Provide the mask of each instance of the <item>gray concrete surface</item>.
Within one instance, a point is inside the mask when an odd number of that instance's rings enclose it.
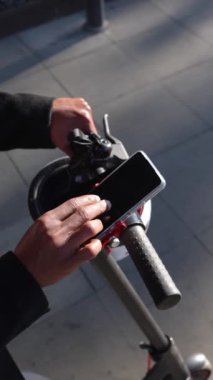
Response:
[[[134,267],[129,258],[122,260],[121,266],[167,334],[173,335],[185,357],[194,352],[204,351],[213,361],[213,312],[212,299],[213,277],[213,171],[213,129],[213,50],[212,25],[213,9],[211,1],[189,0],[131,0],[116,0],[108,3],[106,11],[109,27],[104,33],[91,35],[82,30],[84,13],[69,16],[0,40],[0,90],[14,92],[30,92],[51,96],[84,96],[93,107],[95,120],[100,130],[103,113],[109,113],[112,133],[123,140],[130,154],[141,148],[151,156],[167,180],[167,188],[153,202],[153,214],[149,234],[152,241],[183,294],[182,302],[170,311],[157,311]],[[51,312],[36,323],[13,341],[9,347],[23,371],[36,373],[53,380],[80,379],[140,379],[146,370],[146,358],[137,345],[144,337],[107,283],[94,269],[88,264],[61,283],[46,290],[51,306]],[[1,181],[0,192],[0,248],[2,252],[13,248],[31,221],[27,207],[28,186],[38,170],[51,160],[62,155],[59,151],[17,151],[0,154]]]

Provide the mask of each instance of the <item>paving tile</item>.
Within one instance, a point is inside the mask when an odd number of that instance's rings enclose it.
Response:
[[[24,42],[33,50],[37,50],[46,46],[51,45],[55,41],[63,39],[63,36],[68,34],[69,32],[76,31],[79,27],[79,23],[82,23],[82,19],[83,17],[81,12],[76,14],[68,15],[42,24],[35,27],[29,28],[25,30],[18,33],[17,34],[21,39]]]
[[[213,39],[212,14],[213,10],[213,6],[211,1],[200,2],[199,0],[176,1],[160,0],[153,0],[152,2],[168,15],[172,17],[175,21],[206,41],[210,44],[212,44]]]
[[[211,127],[213,124],[213,111],[212,107],[213,87],[213,60],[211,59],[210,61],[197,65],[174,76],[165,81],[165,83],[173,94],[174,94],[184,103],[193,110],[193,112],[199,116],[203,120],[207,122]]]
[[[47,378],[31,372],[25,372],[21,373],[23,374],[25,380],[50,380],[48,379]]]
[[[21,373],[23,374],[25,380],[50,380],[48,379],[47,378],[31,372],[25,372]]]
[[[88,262],[90,263],[86,263],[82,266],[81,270],[86,278],[87,278],[89,283],[90,283],[92,288],[96,291],[105,287],[108,283],[100,271],[96,266],[95,264]]]
[[[0,199],[0,207],[1,211],[0,220],[0,225],[2,229],[16,223],[16,222],[25,218],[28,214],[26,204],[27,206],[26,197],[27,189],[25,184],[11,162],[6,153],[0,153],[0,172],[5,174],[1,176]]]
[[[42,25],[35,28],[29,29],[23,32],[19,33],[20,38],[35,54],[47,68],[56,65],[57,65],[63,62],[72,60],[79,56],[85,55],[89,52],[91,52],[110,43],[109,38],[104,33],[93,34],[86,32],[83,28],[85,21],[84,13],[79,13],[74,15],[68,16]],[[69,76],[73,76],[71,72]]]
[[[34,73],[42,69],[42,67],[38,60],[31,53],[21,42],[15,35],[10,37],[4,38],[0,40],[0,83],[10,79],[16,78],[16,76],[22,76],[24,77],[30,73]]]
[[[51,68],[51,71],[68,92],[77,96],[83,96],[90,102],[92,106],[98,106],[114,98],[130,92],[145,84],[153,81],[153,78],[147,73],[148,67],[146,69],[135,63],[116,47],[117,46],[111,45],[88,54],[73,61],[67,62],[58,66]]]
[[[174,0],[152,0],[152,3],[159,6],[159,8],[163,10],[166,14],[173,16],[175,19],[179,19],[182,15],[182,17],[186,17],[200,14],[201,15],[207,8],[211,8],[211,1],[201,2],[198,0],[179,0],[178,2]]]
[[[152,306],[149,308],[162,327],[165,332],[173,336],[178,345],[181,349],[185,358],[193,353],[200,352],[205,352],[211,361],[212,355],[212,316],[213,314],[211,298],[212,288],[213,263],[212,262],[213,258],[196,239],[191,239],[170,252],[164,257],[164,261],[174,279],[182,294],[182,299],[180,303],[172,309],[165,312],[158,311]]]
[[[94,290],[100,294],[106,291],[107,293],[107,288],[111,287],[109,280],[105,278],[99,266],[97,266],[94,259],[94,261],[83,265],[81,269],[91,285]],[[141,294],[147,293],[145,287],[137,270],[132,260],[128,254],[127,254],[125,258],[117,262],[117,266],[118,265],[128,281],[130,281],[137,291]],[[121,248],[126,251],[125,247]],[[150,296],[146,297],[150,299]]]
[[[211,226],[213,221],[212,196],[213,187],[211,171],[213,156],[212,150],[213,136],[213,132],[211,131],[195,138],[179,147],[157,157],[156,162],[163,172],[167,181],[167,188],[161,193],[161,197],[164,199],[180,218],[183,222],[187,224],[188,228],[195,233],[205,230]]]
[[[68,306],[70,307],[75,304],[80,302],[91,295],[94,291],[85,277],[82,271],[79,269],[56,284],[45,288],[44,292],[46,295],[49,302],[50,311],[44,318],[49,319],[53,314],[57,313],[62,310]]]
[[[212,45],[213,41],[213,28],[212,24],[213,10],[213,4],[209,1],[206,3],[201,2],[197,7],[197,11],[193,13],[187,17],[180,19],[180,22],[184,23],[185,26],[193,32],[211,45]]]
[[[124,259],[118,262],[121,269],[120,275],[121,275],[125,284],[127,285],[126,290],[128,287],[127,293],[129,294],[132,290],[130,289],[133,288],[133,292],[135,291],[142,299],[145,304],[148,305],[152,304],[153,302],[152,298],[148,290],[145,285],[141,276],[138,270],[134,264],[130,256],[129,256]],[[119,289],[115,285],[111,286],[110,282],[111,281],[107,280],[107,286],[98,289],[98,294],[105,304],[106,296],[103,297],[102,294],[106,292],[108,294],[108,290],[109,286],[111,290],[115,295],[116,299],[119,299],[120,295]],[[126,301],[129,308],[128,295],[125,298],[125,303]],[[108,306],[109,306],[111,295],[107,298]],[[115,312],[114,308],[112,313],[116,313]],[[123,278],[122,271],[125,277]],[[119,276],[118,279],[119,282]]]
[[[212,44],[213,38],[212,16],[213,14],[213,5],[211,1],[202,2],[198,0],[179,1],[157,0],[152,1],[162,10],[168,15],[170,15],[179,23],[196,34],[198,36],[202,38],[210,44]]]
[[[98,378],[107,379],[135,379],[140,377],[145,371],[143,355],[138,347],[138,339],[134,342],[134,337],[130,335],[131,329],[129,332],[129,342],[127,343],[125,335],[120,327],[122,323],[118,323],[108,312],[103,306],[95,294],[82,302],[68,307],[64,309],[35,325],[26,331],[11,344],[10,348],[19,364],[23,370],[35,372],[48,377],[52,380],[71,378],[85,379],[85,373],[88,379]],[[31,343],[29,347],[29,340]]]
[[[166,19],[164,23],[160,24],[145,32],[141,32],[136,35],[118,43],[118,46],[131,57],[134,57],[140,64],[145,69],[148,65],[151,74],[159,79],[169,76],[179,71],[198,63],[206,60],[212,57],[212,52],[207,43],[193,33],[169,19]]]
[[[124,305],[115,291],[109,285],[97,292],[97,296],[100,302],[113,324],[119,324],[119,330],[121,330],[125,337],[127,342],[131,344],[135,342],[137,344],[142,341],[145,337],[144,333],[135,321],[131,313],[127,309]],[[137,273],[135,272],[136,275],[134,279],[133,275],[129,280],[132,280],[131,284],[135,289],[141,298],[141,300],[145,308],[149,308],[148,303],[150,303],[150,297],[147,303],[147,298],[144,291],[145,287],[142,282],[141,278],[138,276],[137,278]]]
[[[19,76],[19,75],[14,78],[10,79],[5,78],[5,79],[1,84],[1,91],[4,91],[13,93],[17,92],[28,93],[32,93],[40,95],[48,96],[53,97],[68,96],[67,92],[62,88],[47,70],[43,69],[41,71],[23,76]]]
[[[38,173],[42,169],[51,162],[65,155],[58,149],[18,149],[9,152],[9,155],[14,164],[17,168],[28,185],[30,184],[33,179]]]
[[[112,135],[122,140],[129,154],[141,149],[145,151],[148,155],[153,155],[171,148],[176,145],[184,142],[184,141],[205,130],[208,127],[192,113],[189,108],[185,106],[177,99],[173,96],[161,85],[156,84],[142,89],[131,94],[128,93],[123,97],[104,104],[98,107],[94,107],[94,115],[96,120],[100,122],[104,113],[109,113],[109,123]]]
[[[199,234],[198,237],[200,240],[205,246],[212,255],[213,255],[213,230],[212,225],[211,227]]]
[[[163,200],[161,196],[157,196],[152,202],[152,214],[150,226],[147,234],[150,240],[161,257],[163,257],[166,252],[173,249],[174,247],[183,245],[186,240],[192,238],[192,233],[178,216],[174,212]]]
[[[116,41],[119,41],[134,35],[140,32],[146,31],[154,27],[159,24],[163,23],[168,17],[165,12],[160,10],[156,5],[151,2],[134,0],[130,2],[121,0],[123,1],[108,2],[110,3],[106,7],[106,15],[109,26],[107,32],[112,39]]]
[[[178,1],[172,0],[152,0],[152,3],[156,5],[161,9],[167,14],[173,17],[178,20],[187,17],[193,17],[199,16],[201,19],[203,14],[207,14],[206,13],[208,9],[210,11],[212,6],[212,2],[208,0],[204,2],[200,2],[199,0],[181,0],[177,2]]]
[[[20,218],[20,220],[16,221],[16,223],[15,224],[13,220],[11,215],[11,222],[9,226],[2,226],[0,233],[0,251],[2,254],[7,252],[8,251],[12,250],[13,252],[17,245],[17,244],[20,240],[28,228],[29,228],[32,223],[32,221],[31,217]],[[26,204],[24,208],[25,210],[26,208]]]

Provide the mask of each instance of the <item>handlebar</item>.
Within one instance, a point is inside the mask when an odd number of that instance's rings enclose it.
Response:
[[[107,115],[104,116],[104,140],[101,136],[93,134],[85,135],[82,131],[74,130],[70,137],[70,142],[73,152],[75,152],[74,158],[64,157],[49,164],[37,174],[30,187],[29,192],[29,207],[32,217],[35,219],[45,212],[72,197],[88,193],[97,182],[129,157],[121,141],[110,134]],[[121,233],[119,237],[127,249],[130,255],[145,283],[156,305],[160,309],[165,309],[173,306],[180,300],[181,295],[160,259],[158,255],[145,233],[141,224],[141,220],[133,217],[134,221],[133,223],[126,220],[127,226]]]
[[[174,283],[168,272],[147,236],[141,224],[130,224],[122,233],[120,237],[121,241],[126,247],[132,259],[155,303],[159,309],[167,309],[177,304],[181,298],[181,294]]]

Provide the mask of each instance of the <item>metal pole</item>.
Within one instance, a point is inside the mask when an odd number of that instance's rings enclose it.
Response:
[[[100,32],[104,30],[107,26],[107,23],[105,19],[104,2],[104,0],[86,0],[86,20],[85,29],[91,32]]]
[[[149,341],[156,350],[161,351],[165,350],[169,347],[168,339],[158,325],[151,315],[139,296],[119,266],[111,255],[107,255],[102,251],[92,262],[102,273],[117,294],[128,310],[140,328],[144,333],[149,340]]]

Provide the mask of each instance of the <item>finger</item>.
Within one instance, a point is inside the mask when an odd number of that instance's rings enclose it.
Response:
[[[86,132],[93,133],[97,133],[97,129],[94,122],[93,118],[91,116],[89,123],[89,130]]]
[[[88,103],[84,98],[78,98],[77,97],[76,102],[78,106],[78,107],[82,107],[82,106],[89,110],[90,111],[91,111],[91,107]]]
[[[70,262],[72,262],[72,266],[73,266],[77,267],[83,263],[91,260],[95,258],[100,252],[102,248],[102,244],[100,240],[98,239],[93,239],[89,242],[83,247],[78,250],[72,258],[70,258]]]
[[[79,258],[81,262],[87,261],[95,258],[100,252],[102,248],[102,245],[101,240],[97,239],[93,239],[84,246],[85,247],[80,248],[78,252],[76,254]]]
[[[101,214],[105,212],[109,209],[109,205],[108,201],[104,200],[101,200],[101,201],[87,205],[76,208],[75,212],[69,217],[65,219],[61,228],[63,228],[65,232],[70,230],[74,231],[80,228],[87,222],[98,217]]]
[[[87,107],[83,106],[79,111],[80,116],[81,115],[84,120],[83,125],[82,123],[82,128],[83,132],[88,133],[97,133],[97,131],[92,115],[92,110],[87,108],[91,108],[90,107],[88,104],[88,107],[86,106]]]
[[[84,100],[82,102],[84,108],[90,112],[92,111],[92,109],[90,105]]]
[[[62,221],[67,218],[71,215],[78,209],[83,208],[83,207],[94,203],[94,204],[100,201],[100,197],[96,196],[98,195],[88,194],[90,195],[85,195],[73,198],[70,199],[54,209],[48,212],[49,216],[51,216]]]
[[[76,231],[73,231],[67,232],[67,238],[64,237],[64,241],[66,238],[67,242],[67,246],[71,248],[73,252],[77,250],[82,246],[93,238],[101,232],[103,228],[103,225],[100,219],[95,219],[84,224],[81,228]]]

